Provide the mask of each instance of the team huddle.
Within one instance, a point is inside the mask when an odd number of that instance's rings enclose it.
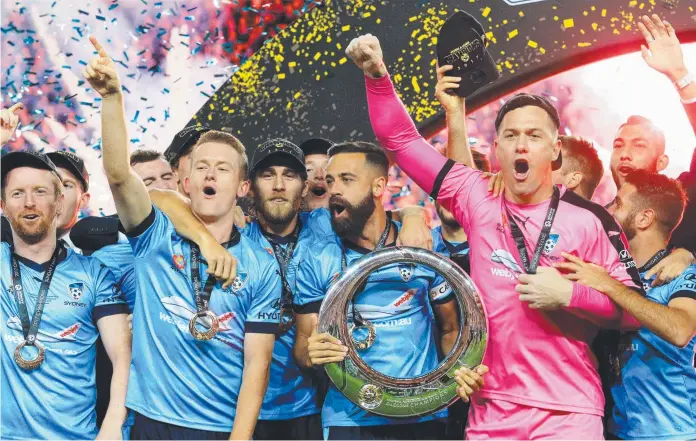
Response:
[[[494,152],[501,171],[492,176],[487,158],[468,145],[464,99],[447,93],[463,80],[447,74],[452,66],[439,66],[436,96],[446,111],[449,139],[445,157],[420,135],[393,87],[378,39],[368,34],[352,40],[345,51],[364,75],[370,121],[379,145],[357,140],[336,143],[316,138],[297,144],[285,139],[271,139],[256,148],[250,159],[236,136],[199,126],[180,131],[164,155],[152,150],[129,151],[121,85],[115,64],[94,36],[90,38],[97,54],[82,74],[101,99],[103,165],[118,216],[77,218],[89,201],[89,174],[82,160],[71,152],[12,152],[2,157],[2,209],[8,225],[2,236],[2,410],[1,439],[381,439],[696,439],[696,237],[693,208],[684,191],[696,191],[696,154],[689,170],[678,181],[659,174],[667,165],[664,134],[647,119],[633,116],[616,132],[610,168],[619,191],[606,209],[590,201],[604,170],[594,146],[581,138],[558,135],[561,122],[555,106],[543,96],[520,93],[507,100],[497,115]],[[442,411],[418,418],[389,418],[367,411],[344,396],[326,376],[323,365],[345,361],[349,348],[335,337],[317,330],[319,311],[327,291],[342,271],[374,250],[394,246],[425,247],[457,262],[475,282],[488,323],[488,342],[482,365],[459,367],[454,376],[460,401]],[[372,368],[392,378],[414,378],[434,370],[457,343],[462,321],[453,291],[441,275],[426,267],[389,264],[373,272],[350,303],[345,319],[355,324],[367,319],[376,328],[377,342],[357,353]],[[642,53],[648,65],[673,81],[692,124],[696,128],[696,77],[686,71],[678,39],[669,23],[656,16],[642,18],[639,26],[648,46]],[[395,164],[434,199],[442,225],[431,230],[421,206],[388,212],[382,207],[391,163]],[[14,133],[17,105],[2,112],[2,144]]]

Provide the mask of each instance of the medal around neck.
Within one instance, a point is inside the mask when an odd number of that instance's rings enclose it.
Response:
[[[473,368],[482,362],[487,343],[487,323],[485,315],[477,300],[478,291],[468,275],[455,263],[429,250],[405,247],[396,247],[374,251],[346,268],[328,290],[319,312],[318,333],[327,332],[346,344],[348,351],[346,358],[341,362],[324,365],[326,372],[339,391],[361,408],[376,414],[393,418],[409,418],[432,414],[448,406],[458,398],[454,372],[461,367]],[[367,340],[354,341],[353,332],[360,327],[349,327],[346,316],[347,308],[353,297],[372,272],[384,266],[399,263],[409,263],[426,266],[443,276],[447,283],[453,288],[460,320],[460,331],[453,349],[434,371],[412,378],[397,378],[385,375],[372,368],[359,357],[357,351],[372,345],[375,341],[374,326],[365,320],[363,325],[368,331]]]
[[[14,355],[14,359],[17,365],[24,370],[31,371],[36,369],[44,362],[45,358],[45,349],[36,339],[31,345],[28,341],[24,340],[15,348]],[[21,351],[27,346],[33,346],[37,348],[38,352],[37,356],[33,359],[29,360],[24,358]]]
[[[445,73],[449,76],[457,76],[462,78],[458,88],[451,90],[452,94],[467,98],[479,89],[498,79],[501,76],[496,64],[487,50],[484,29],[476,19],[466,12],[458,11],[447,19],[440,31],[437,44],[437,54],[439,66],[452,65],[453,69]]]
[[[192,316],[189,322],[189,331],[196,340],[203,341],[207,341],[213,339],[217,334],[219,330],[219,321],[216,315],[211,310],[207,310],[200,313],[197,313]],[[207,327],[207,330],[203,331],[199,330],[197,325],[199,321],[199,318],[203,326]]]

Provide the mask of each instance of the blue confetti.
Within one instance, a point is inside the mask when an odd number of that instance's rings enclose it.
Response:
[[[132,120],[131,121],[131,122],[136,123],[139,116],[139,111],[138,109],[135,113],[135,114]]]

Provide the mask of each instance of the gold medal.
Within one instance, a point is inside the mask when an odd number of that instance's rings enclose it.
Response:
[[[196,340],[203,341],[211,340],[219,332],[219,321],[216,315],[211,310],[206,310],[201,313],[197,313],[192,316],[189,322],[189,330],[191,334]],[[210,326],[207,331],[200,331],[197,327],[198,320],[206,317],[210,319]],[[205,322],[201,324],[205,326]]]
[[[38,353],[35,359],[29,360],[25,359],[22,354],[22,349],[26,346],[30,344],[25,340],[20,343],[16,348],[14,352],[14,359],[18,366],[25,370],[30,371],[38,368],[42,364],[45,359],[45,354],[44,347],[36,340],[33,345],[38,349]]]

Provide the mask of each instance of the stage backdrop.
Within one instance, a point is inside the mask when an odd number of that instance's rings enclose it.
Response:
[[[241,139],[251,154],[258,144],[271,137],[283,137],[298,143],[310,137],[321,136],[336,141],[355,139],[368,140],[373,138],[367,114],[362,75],[343,52],[352,38],[365,33],[376,35],[381,41],[387,65],[402,99],[424,135],[434,134],[444,123],[440,107],[435,98],[435,54],[438,32],[447,17],[459,9],[472,14],[484,25],[490,52],[503,75],[500,80],[470,97],[467,108],[470,112],[510,92],[559,72],[605,58],[638,50],[644,41],[635,22],[641,15],[656,13],[671,22],[682,42],[696,41],[694,2],[683,0],[585,0],[563,1],[541,0],[452,0],[445,1],[390,0],[332,0],[307,12],[260,49],[202,106],[188,125],[200,124],[231,132]]]

